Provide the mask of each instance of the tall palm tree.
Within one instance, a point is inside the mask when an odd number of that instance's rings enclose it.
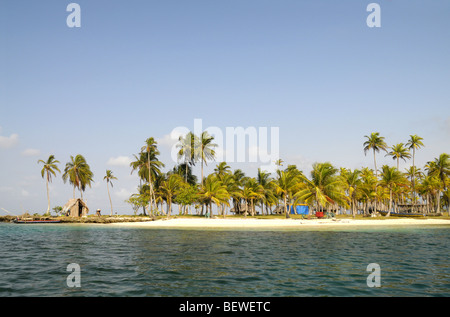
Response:
[[[196,176],[192,173],[192,169],[189,163],[182,163],[173,167],[172,173],[173,173],[177,174],[183,177],[186,183],[192,185],[192,186],[196,185],[197,181],[197,176]]]
[[[373,150],[374,158],[375,176],[376,174],[377,180],[378,178],[378,172],[376,162],[376,152],[378,152],[382,150],[386,152],[388,147],[384,140],[384,137],[380,137],[379,132],[373,132],[370,136],[366,136],[364,137],[368,139],[364,142],[364,153],[366,154],[369,150]]]
[[[149,137],[151,138],[146,139],[145,144],[141,149],[141,153],[145,153],[147,156],[147,165],[148,181],[150,192],[149,210],[152,215],[152,209],[153,205],[156,207],[155,195],[153,186],[152,173],[152,165],[156,164],[158,167],[164,165],[156,158],[160,153],[157,148],[157,141],[153,137]]]
[[[61,163],[59,161],[55,159],[54,155],[50,155],[47,161],[41,160],[38,161],[38,165],[40,163],[44,164],[42,169],[41,172],[42,179],[45,175],[46,181],[47,194],[48,204],[48,208],[46,214],[50,214],[50,205],[49,188],[49,184],[52,180],[52,175],[56,177],[56,171],[60,172],[59,167],[58,169],[57,164]]]
[[[407,148],[405,148],[403,143],[399,143],[391,147],[391,151],[386,154],[386,156],[390,156],[394,159],[392,160],[397,160],[397,168],[399,171],[399,160],[402,159],[406,162],[406,159],[410,159],[411,158],[411,154],[409,152]]]
[[[110,214],[112,217],[113,213],[113,207],[111,198],[109,188],[108,183],[113,187],[112,179],[113,180],[117,180],[117,179],[113,174],[111,170],[106,170],[106,174],[103,179],[104,180],[106,180],[108,195],[111,207],[111,212]]]
[[[91,170],[89,165],[87,164],[86,160],[82,155],[78,154],[75,158],[71,155],[71,161],[66,164],[63,176],[62,175],[64,183],[68,180],[70,181],[68,182],[74,186],[73,196],[75,199],[75,187],[79,190],[81,195],[81,199],[83,199],[83,193],[87,186],[91,187],[91,182],[93,182],[93,174]]]
[[[399,186],[407,186],[407,181],[403,174],[399,170],[394,167],[390,167],[387,165],[383,165],[382,169],[380,185],[386,188],[389,192],[389,207],[388,212],[386,216],[389,217],[392,209],[392,196],[394,189],[394,187]]]
[[[416,176],[415,169],[415,153],[416,149],[420,149],[419,148],[424,146],[423,141],[422,143],[423,138],[417,135],[410,135],[410,138],[406,144],[406,145],[411,151],[411,148],[413,152],[412,156],[413,160],[413,169],[414,171],[412,175],[412,181],[411,179],[413,191],[413,205],[415,205],[415,174]]]
[[[213,143],[214,137],[210,136],[207,131],[202,132],[202,133],[200,137],[199,144],[199,153],[201,161],[201,177],[202,183],[201,181],[202,186],[204,183],[203,178],[203,164],[207,165],[207,161],[210,160],[214,160],[215,158],[215,152],[214,148],[217,147],[217,144]]]
[[[186,165],[194,166],[196,162],[197,155],[196,154],[196,150],[198,147],[198,142],[199,144],[198,137],[194,133],[188,132],[184,137],[180,135],[177,147],[179,150],[177,154],[179,160],[183,158]],[[187,174],[188,170],[186,169],[185,180],[187,183]]]

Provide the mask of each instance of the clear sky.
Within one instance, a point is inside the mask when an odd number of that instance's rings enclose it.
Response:
[[[54,153],[62,171],[72,155],[82,154],[92,167],[95,184],[84,193],[91,211],[99,208],[108,214],[109,204],[104,177],[106,169],[111,169],[118,178],[112,191],[113,202],[118,213],[131,213],[131,207],[123,202],[140,184],[136,175],[130,175],[129,159],[138,152],[148,137],[156,137],[166,169],[172,169],[170,134],[177,126],[193,129],[194,119],[201,119],[204,127],[268,127],[279,127],[279,154],[287,164],[295,164],[307,174],[314,162],[329,161],[338,167],[359,168],[364,165],[373,168],[373,157],[363,153],[364,136],[379,131],[389,145],[407,141],[411,133],[424,137],[425,148],[418,150],[416,161],[419,167],[450,149],[450,0],[378,0],[381,10],[381,27],[368,28],[366,21],[369,1],[299,0],[170,0],[158,1],[78,0],[81,10],[81,28],[70,28],[66,25],[68,0],[0,0],[0,207],[15,213],[45,211],[47,206],[46,191],[37,161]],[[63,205],[72,195],[72,186],[63,183],[59,173],[50,188],[52,206]],[[229,164],[241,168],[250,176],[256,176],[258,163]],[[379,165],[396,163],[382,154],[378,154]],[[402,169],[413,164],[409,161],[400,163]],[[210,162],[206,173],[218,163]],[[193,171],[199,176],[201,171],[197,166]]]

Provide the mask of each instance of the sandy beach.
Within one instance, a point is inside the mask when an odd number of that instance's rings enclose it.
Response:
[[[110,226],[130,227],[151,228],[202,228],[206,229],[221,228],[228,228],[270,229],[284,229],[321,228],[336,228],[349,226],[353,227],[368,226],[417,226],[440,225],[445,225],[450,227],[450,220],[446,219],[413,219],[409,218],[401,219],[369,219],[365,220],[345,219],[317,219],[311,220],[289,219],[220,219],[222,218],[210,219],[174,218],[174,219],[143,222],[128,222],[107,224]]]

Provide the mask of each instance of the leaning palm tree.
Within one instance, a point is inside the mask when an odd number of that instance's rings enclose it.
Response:
[[[378,178],[378,174],[376,162],[376,152],[378,152],[382,150],[386,152],[388,147],[384,140],[384,137],[380,137],[379,132],[373,132],[370,136],[366,136],[364,137],[368,139],[364,142],[364,153],[366,154],[369,150],[373,150],[374,158],[375,176],[376,174],[377,180]]]
[[[199,142],[198,155],[200,155],[201,165],[201,182],[202,186],[204,183],[203,178],[203,164],[207,165],[207,160],[214,160],[215,156],[215,152],[214,148],[217,147],[217,144],[213,143],[214,137],[210,136],[207,131],[205,131],[201,134]]]
[[[83,190],[84,192],[87,186],[91,187],[91,182],[93,182],[93,174],[90,168],[85,159],[82,155],[78,154],[75,158],[71,155],[71,161],[66,164],[63,176],[62,175],[64,183],[69,179],[69,183],[73,185],[74,189],[73,190],[73,196],[75,199],[75,187],[79,190],[81,195],[81,199],[83,199]]]
[[[59,167],[58,169],[57,164],[61,162],[55,159],[54,155],[50,155],[47,161],[41,160],[38,161],[38,165],[40,163],[44,164],[41,173],[42,178],[46,177],[47,198],[48,200],[48,208],[46,214],[50,214],[50,205],[49,188],[49,184],[52,180],[52,175],[56,177],[56,171],[60,172]]]
[[[391,151],[386,154],[386,156],[390,156],[395,160],[397,161],[397,168],[399,171],[399,160],[401,159],[405,161],[406,163],[406,159],[410,159],[411,158],[411,154],[409,152],[407,148],[405,148],[403,143],[399,143],[391,147]]]
[[[106,170],[106,174],[103,179],[106,180],[107,185],[107,189],[110,202],[111,208],[111,217],[113,214],[113,207],[111,198],[109,188],[108,183],[113,187],[112,179],[113,180],[117,180],[117,179],[113,174],[111,170]]]

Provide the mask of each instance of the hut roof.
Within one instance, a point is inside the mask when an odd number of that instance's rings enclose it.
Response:
[[[80,204],[87,209],[87,212],[89,209],[84,201],[78,198],[79,199],[70,199],[63,207],[63,212],[66,212],[71,209],[74,205],[78,203]]]

